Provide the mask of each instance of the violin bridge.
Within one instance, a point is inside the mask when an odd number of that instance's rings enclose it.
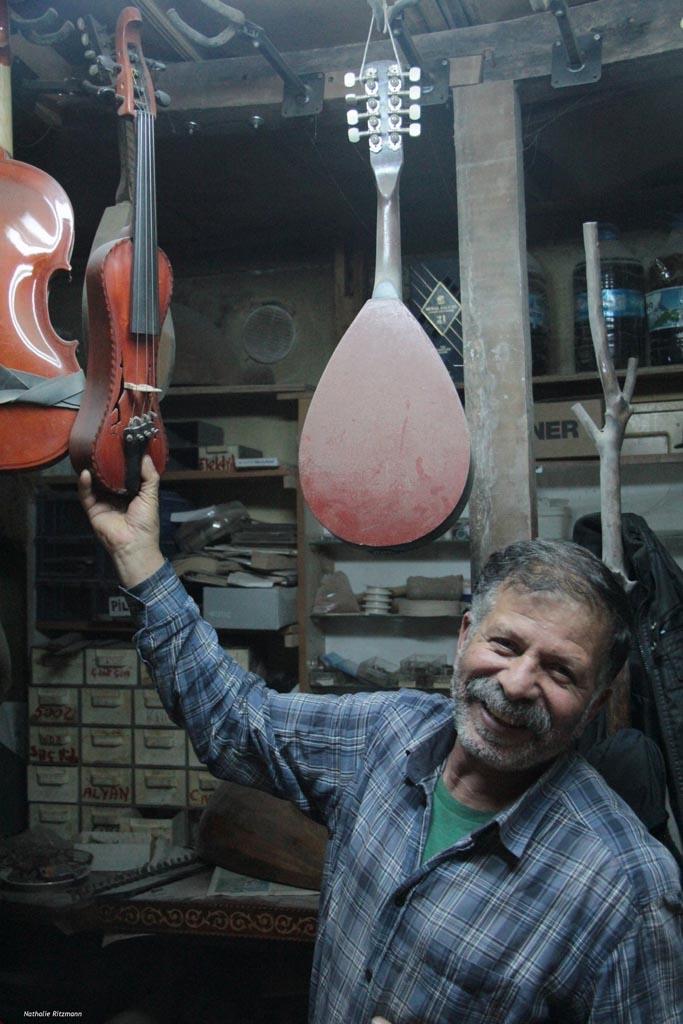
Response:
[[[145,393],[163,394],[162,389],[153,386],[148,384],[137,384],[130,382],[123,382],[123,388],[128,390]]]

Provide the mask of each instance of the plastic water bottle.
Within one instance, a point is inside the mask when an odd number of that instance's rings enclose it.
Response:
[[[631,356],[637,357],[642,366],[646,356],[645,276],[643,264],[618,240],[618,231],[614,225],[600,224],[598,228],[600,247],[602,306],[607,336],[608,348],[616,368],[624,368]],[[585,260],[574,269],[574,334],[575,364],[577,372],[595,370],[597,367],[589,321]]]
[[[683,363],[683,213],[674,218],[666,247],[666,255],[656,257],[648,273],[646,307],[650,346],[650,360],[653,365]]]
[[[544,273],[538,261],[531,255],[527,253],[528,288],[530,328],[532,355],[532,375],[541,375],[548,373],[550,332],[549,307]]]

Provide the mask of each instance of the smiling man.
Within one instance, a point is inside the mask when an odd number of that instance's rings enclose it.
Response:
[[[629,649],[628,604],[615,577],[582,547],[551,542],[517,542],[491,558],[483,572],[461,630],[454,668],[452,698],[415,691],[334,697],[276,693],[230,659],[158,550],[158,478],[148,457],[144,460],[142,490],[124,511],[96,499],[87,472],[81,475],[80,496],[94,529],[111,554],[138,619],[137,643],[171,718],[186,727],[198,756],[217,777],[263,788],[292,801],[329,830],[311,986],[311,1021],[317,1024],[368,1024],[374,1018],[411,1024],[682,1024],[683,902],[676,863],[586,761],[572,751],[573,740],[603,703]]]

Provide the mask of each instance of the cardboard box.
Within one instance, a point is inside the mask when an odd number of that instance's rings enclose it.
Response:
[[[597,456],[597,451],[590,437],[581,425],[572,409],[573,401],[566,402],[548,402],[536,403],[534,409],[534,455],[536,459],[556,459]],[[581,403],[587,412],[598,426],[602,428],[603,418],[601,399],[580,399]]]
[[[257,458],[262,456],[263,452],[259,449],[235,443],[236,444],[204,445],[198,448],[198,469],[205,472],[224,471],[234,469],[234,458]]]
[[[622,451],[623,455],[648,454],[667,454],[683,450],[683,400],[637,402],[633,403],[631,416],[627,424]]]
[[[297,617],[297,587],[248,588],[226,587],[206,587],[202,592],[204,617],[212,625],[218,628],[253,630],[276,630],[295,622]]]

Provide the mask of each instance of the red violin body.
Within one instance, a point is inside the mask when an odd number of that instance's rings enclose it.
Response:
[[[157,430],[146,442],[145,453],[151,456],[159,473],[163,472],[168,456],[166,437],[161,424],[156,390],[136,390],[125,385],[139,381],[154,381],[160,336],[133,334],[130,328],[130,303],[134,245],[125,237],[102,246],[91,256],[86,273],[90,338],[97,342],[89,344],[86,375],[88,383],[71,436],[70,449],[71,459],[76,469],[89,468],[101,487],[115,494],[128,494],[125,430],[136,417],[147,417]],[[160,320],[164,319],[170,304],[172,289],[172,271],[167,256],[157,249],[158,289]]]
[[[27,391],[50,378],[78,374],[80,369],[76,357],[77,342],[62,339],[51,325],[48,306],[49,280],[57,270],[69,271],[74,232],[73,211],[67,195],[58,183],[46,173],[28,164],[12,159],[0,148],[0,208],[2,220],[0,235],[0,365],[5,393]],[[50,463],[64,456],[68,448],[70,431],[76,414],[75,409],[34,403],[21,397],[15,402],[0,402],[0,470],[29,469]],[[81,390],[83,382],[73,384],[73,394]]]

